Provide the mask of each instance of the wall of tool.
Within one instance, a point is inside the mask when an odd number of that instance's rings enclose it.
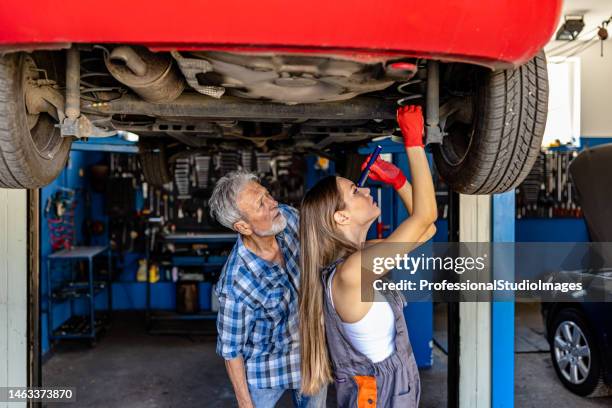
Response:
[[[612,143],[612,138],[597,138],[581,137],[579,146],[562,146],[553,148],[543,149],[530,173],[524,181],[516,190],[516,242],[586,242],[590,240],[580,205],[580,199],[569,175],[569,163],[581,150],[591,148],[601,144]]]
[[[213,156],[207,155],[193,155],[177,158],[172,162],[173,170],[173,180],[162,186],[149,185],[144,179],[137,156],[121,154],[109,154],[109,173],[107,182],[106,211],[109,216],[110,244],[117,253],[136,253],[141,254],[172,250],[172,246],[160,247],[159,242],[162,237],[169,234],[180,234],[191,235],[199,233],[229,232],[210,216],[207,202],[213,187],[218,179],[231,171],[242,169],[254,172],[260,177],[261,181],[279,201],[297,206],[303,196],[305,163],[300,156],[255,152],[246,149],[241,151],[223,152]],[[226,255],[227,249],[217,251],[216,255]],[[124,268],[124,274],[132,272],[134,268]],[[162,270],[163,277],[170,272]]]
[[[582,218],[582,212],[576,190],[571,181],[569,170],[569,162],[578,155],[578,150],[545,150],[540,153],[530,173],[517,190],[516,209],[516,215],[517,219],[528,217],[553,218],[561,217]]]

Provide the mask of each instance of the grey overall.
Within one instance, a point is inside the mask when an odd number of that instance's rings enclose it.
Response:
[[[355,408],[390,407],[413,408],[418,407],[420,396],[420,378],[409,339],[403,312],[404,301],[402,295],[394,291],[383,293],[392,308],[395,318],[395,351],[383,361],[374,363],[366,356],[354,348],[343,330],[340,318],[333,307],[329,294],[329,277],[342,259],[336,261],[322,271],[322,278],[324,290],[324,316],[327,344],[332,364],[337,396],[338,406]]]

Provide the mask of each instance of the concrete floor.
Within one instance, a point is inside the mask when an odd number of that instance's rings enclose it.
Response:
[[[59,346],[43,367],[43,381],[45,386],[76,386],[77,406],[82,407],[168,408],[177,407],[231,407],[235,405],[232,389],[226,374],[223,362],[215,353],[215,336],[153,336],[146,334],[143,315],[131,313],[117,314],[110,332],[92,349],[78,343],[69,343]],[[587,399],[578,397],[565,390],[555,376],[548,352],[516,353],[515,366],[515,407],[531,407],[552,406],[556,408],[573,407],[612,407],[612,397]],[[426,408],[446,407],[446,357],[441,348],[434,347],[434,367],[421,371],[422,392],[421,407]],[[517,321],[538,322],[532,310],[525,312],[518,307]],[[335,392],[330,388],[327,407],[335,407]],[[290,397],[286,395],[277,406],[291,407]],[[64,403],[56,407],[66,407]]]
[[[77,406],[82,407],[120,407],[125,408],[148,407],[225,407],[232,406],[234,399],[222,360],[216,356],[214,338],[167,336],[151,336],[146,334],[143,314],[116,314],[111,328],[94,349],[76,343],[62,343],[43,367],[43,381],[45,386],[76,386]]]
[[[77,407],[166,408],[179,407],[183,408],[198,407],[223,408],[235,406],[235,399],[222,359],[215,354],[216,340],[215,336],[187,336],[149,335],[145,332],[144,315],[132,313],[116,313],[111,329],[93,349],[77,342],[60,344],[52,356],[43,366],[43,382],[45,386],[76,386]],[[290,396],[286,395],[277,406],[292,407]],[[328,398],[328,407],[335,407],[335,397],[332,389]],[[48,407],[66,408],[66,404],[49,404]],[[215,331],[213,322],[202,322],[211,325],[211,330]]]

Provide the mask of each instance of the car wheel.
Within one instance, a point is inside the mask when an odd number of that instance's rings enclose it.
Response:
[[[0,188],[39,188],[53,181],[64,167],[69,154],[72,138],[63,138],[56,126],[57,119],[47,113],[29,114],[26,107],[26,93],[38,79],[58,80],[58,70],[51,55],[36,53],[32,54],[14,53],[0,57]]]
[[[488,194],[504,192],[512,190],[526,177],[534,163],[540,148],[546,122],[548,98],[548,79],[545,55],[543,50],[530,61],[514,70],[488,71],[478,76],[470,92],[471,96],[459,97],[459,105],[463,104],[463,113],[459,119],[449,114],[444,130],[447,134],[440,145],[432,145],[436,167],[441,175],[453,190],[466,194]],[[465,105],[471,105],[467,116]]]
[[[169,172],[165,146],[157,141],[143,140],[139,142],[139,156],[144,178],[147,183],[156,187],[160,187],[172,180]]]
[[[589,327],[585,319],[580,312],[574,309],[562,309],[554,318],[549,335],[550,351],[554,368],[560,380],[567,389],[576,394],[582,396],[599,395],[608,388],[603,381],[601,362],[601,357],[596,339]]]

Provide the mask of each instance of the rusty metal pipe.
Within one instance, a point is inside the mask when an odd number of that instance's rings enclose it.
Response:
[[[135,52],[133,48],[125,46],[114,48],[109,57],[111,61],[120,61],[124,64],[136,75],[140,77],[146,75],[147,71],[147,66],[143,59]]]
[[[106,115],[113,114],[134,114],[168,118],[200,118],[217,119],[222,118],[281,121],[285,119],[326,119],[333,120],[362,119],[396,119],[396,106],[395,101],[368,97],[357,97],[347,101],[296,105],[288,105],[257,101],[251,101],[233,97],[225,97],[221,99],[216,99],[201,95],[183,94],[171,103],[150,103],[133,96],[127,95],[111,102],[99,103],[88,103],[83,106],[84,111]]]
[[[114,49],[105,60],[106,67],[113,77],[130,88],[148,102],[159,103],[171,102],[181,94],[185,86],[185,81],[177,71],[172,59],[169,55],[154,53],[143,47],[120,46]]]

